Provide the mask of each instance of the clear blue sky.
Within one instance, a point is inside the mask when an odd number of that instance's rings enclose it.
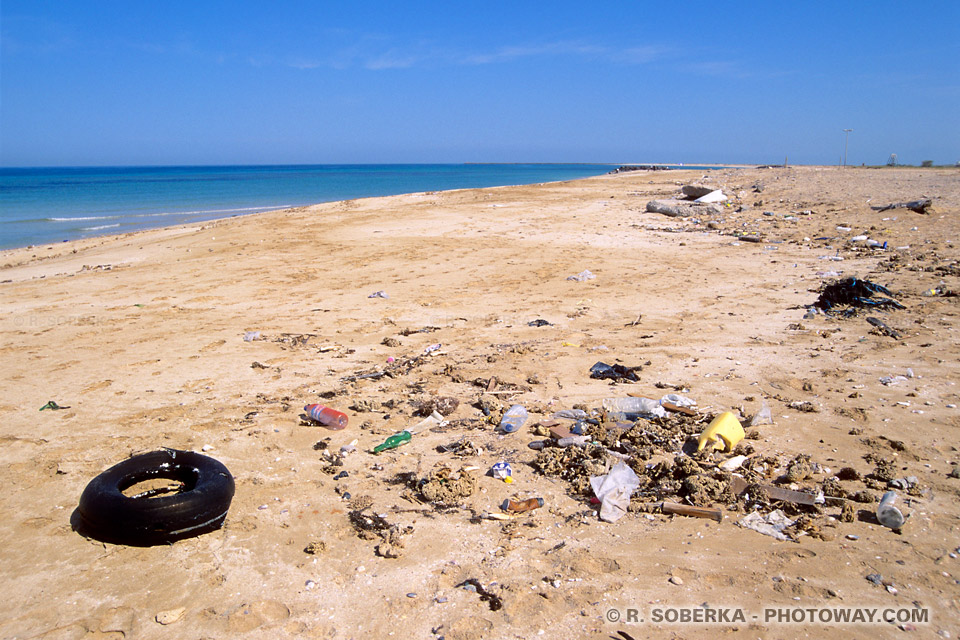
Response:
[[[850,128],[848,164],[883,164],[893,152],[905,163],[960,161],[960,1],[736,3],[535,1],[437,2],[203,1],[2,0],[0,7],[0,164],[7,166],[435,162],[778,162],[836,164],[843,154],[844,128]]]

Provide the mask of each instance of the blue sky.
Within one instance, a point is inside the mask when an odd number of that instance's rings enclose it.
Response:
[[[180,2],[3,0],[0,10],[0,164],[7,166],[434,162],[725,162],[837,164],[843,153],[845,128],[851,128],[847,163],[883,164],[893,152],[905,163],[960,161],[960,2],[809,2],[795,3],[565,2],[326,2],[202,1]]]

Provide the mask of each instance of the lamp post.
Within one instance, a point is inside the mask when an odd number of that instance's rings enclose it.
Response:
[[[847,163],[847,152],[849,133],[852,132],[852,129],[844,129],[843,131],[845,134],[845,140],[843,160],[843,166],[845,167]]]

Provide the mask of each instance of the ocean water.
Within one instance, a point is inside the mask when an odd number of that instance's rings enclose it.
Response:
[[[0,168],[0,248],[7,249],[186,223],[339,200],[429,191],[514,185],[575,179],[607,173],[617,165],[587,164],[444,164],[440,165],[341,165],[154,167],[13,168]]]

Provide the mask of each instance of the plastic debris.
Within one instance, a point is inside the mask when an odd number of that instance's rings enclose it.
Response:
[[[553,323],[543,319],[537,319],[526,323],[529,325],[527,326],[536,327],[549,326],[553,326]]]
[[[896,530],[902,528],[905,522],[905,519],[901,512],[893,504],[896,499],[896,493],[893,491],[888,491],[882,497],[876,511],[877,520],[884,526]]]
[[[509,484],[513,482],[512,475],[512,466],[507,462],[498,462],[493,465],[491,469],[491,473],[494,478],[500,479]]]
[[[748,421],[747,426],[750,427],[768,424],[773,424],[772,412],[767,402],[763,400],[761,410]]]
[[[713,449],[732,451],[737,444],[744,439],[745,435],[742,425],[732,412],[724,412],[713,419],[699,437],[698,444],[698,451],[703,450],[708,444],[712,444]]]
[[[69,406],[60,406],[53,400],[49,401],[43,406],[38,411],[49,410],[56,410],[69,409]]]
[[[510,499],[504,500],[500,508],[504,511],[515,513],[530,511],[534,510],[543,506],[544,502],[543,498],[531,498],[526,500],[520,501]]]
[[[260,331],[249,331],[244,334],[243,340],[246,342],[256,341],[262,339]]]
[[[695,199],[695,202],[702,203],[716,203],[725,201],[727,198],[721,190],[714,190],[700,197]]]
[[[606,475],[590,477],[590,483],[596,497],[601,501],[600,518],[607,522],[615,522],[626,514],[633,491],[639,487],[639,479],[632,469],[620,460]]]
[[[579,274],[567,277],[566,280],[571,281],[583,282],[590,280],[595,279],[596,276],[588,270],[584,270]]]
[[[666,411],[657,400],[646,398],[630,397],[626,398],[608,398],[602,400],[602,408],[607,413],[607,417],[615,421],[634,421],[641,418],[647,418],[666,417]]]
[[[856,307],[890,307],[898,309],[905,309],[903,305],[891,298],[874,297],[875,293],[887,296],[894,295],[888,289],[880,285],[853,277],[849,277],[826,286],[813,306],[828,312],[833,312],[835,306],[849,306],[843,315],[851,315]]]
[[[641,366],[633,367],[627,367],[617,364],[611,365],[601,362],[597,362],[590,368],[590,377],[596,379],[611,379],[617,381],[640,381],[635,371],[640,370]]]
[[[387,299],[390,297],[389,296],[385,291],[381,290],[368,295],[368,298],[378,298]]]
[[[500,426],[505,433],[512,433],[518,431],[526,421],[528,417],[528,411],[521,405],[517,404],[512,406],[504,413],[500,423]]]
[[[781,510],[775,510],[764,516],[757,512],[753,512],[737,521],[737,525],[744,528],[750,529],[775,538],[782,541],[790,541],[789,537],[783,533],[783,530],[793,525],[796,521],[789,519]]]

